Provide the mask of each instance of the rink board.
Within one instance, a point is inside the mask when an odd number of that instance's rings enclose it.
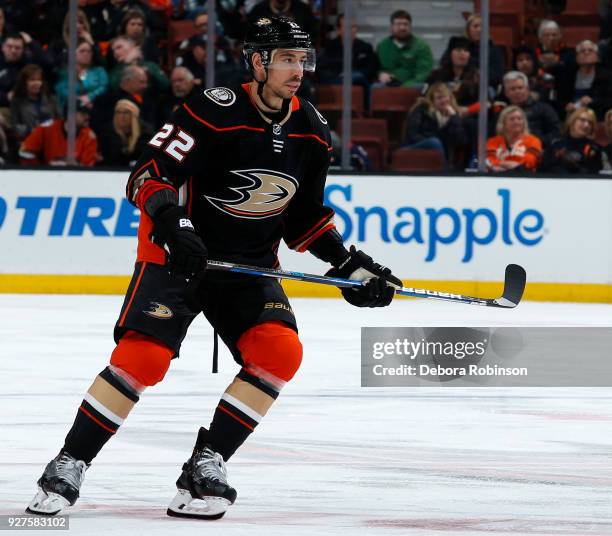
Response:
[[[537,179],[466,177],[422,177],[330,175],[325,192],[326,202],[336,210],[336,225],[347,243],[354,244],[385,264],[410,285],[471,294],[498,295],[506,263],[523,264],[528,274],[527,299],[544,300],[612,302],[612,179]],[[0,245],[2,253],[0,292],[122,293],[126,289],[135,258],[138,211],[124,199],[125,172],[37,171],[9,170],[0,172]],[[310,255],[281,250],[280,256],[286,270],[320,273],[328,267]],[[285,281],[287,292],[295,296],[338,296],[336,288]]]

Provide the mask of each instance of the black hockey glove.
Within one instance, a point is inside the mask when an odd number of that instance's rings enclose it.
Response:
[[[157,244],[166,249],[169,255],[166,265],[172,273],[189,278],[196,276],[205,270],[207,261],[207,250],[202,240],[196,233],[194,228],[183,207],[177,206],[172,206],[161,210],[153,219],[153,241]]]
[[[326,275],[333,277],[338,277],[355,280],[368,280],[365,286],[358,288],[340,288],[344,299],[351,304],[358,307],[383,307],[389,305],[394,297],[395,291],[394,287],[398,288],[402,286],[401,280],[391,274],[391,270],[373,261],[373,259],[361,251],[356,250],[352,245],[349,251],[350,255],[341,265],[328,271]]]

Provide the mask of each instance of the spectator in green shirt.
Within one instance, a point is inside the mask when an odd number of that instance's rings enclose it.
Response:
[[[412,34],[412,17],[407,11],[397,10],[391,16],[391,35],[380,42],[377,48],[377,52],[381,68],[378,77],[379,86],[422,87],[433,67],[433,56],[430,46],[422,39]]]

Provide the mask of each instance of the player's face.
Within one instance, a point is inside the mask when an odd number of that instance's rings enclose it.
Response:
[[[269,66],[267,85],[271,91],[281,98],[286,99],[293,97],[300,87],[304,72],[304,66],[307,56],[305,52],[301,51],[280,49],[274,53],[273,59]]]

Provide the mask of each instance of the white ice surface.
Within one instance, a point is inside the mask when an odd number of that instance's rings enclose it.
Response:
[[[230,482],[238,489],[238,501],[221,521],[209,522],[175,519],[165,515],[182,462],[189,456],[199,425],[209,423],[219,396],[238,369],[225,349],[221,352],[220,375],[210,374],[212,332],[202,319],[193,325],[179,360],[175,360],[164,382],[146,392],[124,426],[99,455],[86,476],[80,499],[70,513],[70,535],[236,535],[241,534],[343,536],[356,535],[612,535],[612,389],[360,388],[360,326],[469,325],[612,325],[612,306],[594,305],[525,303],[513,311],[404,299],[383,310],[358,310],[339,300],[293,299],[305,352],[302,368],[253,435],[228,464]],[[2,363],[0,378],[0,514],[20,514],[35,492],[35,483],[47,461],[56,454],[93,377],[106,365],[113,345],[111,332],[122,297],[0,295],[0,336]]]

